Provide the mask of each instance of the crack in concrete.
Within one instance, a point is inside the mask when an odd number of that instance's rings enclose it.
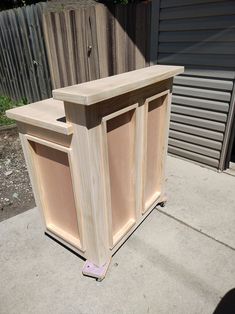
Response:
[[[159,211],[159,212],[173,219],[183,225],[199,233],[216,242],[234,251],[235,251],[235,248],[224,242],[219,240],[208,234],[197,228],[192,226],[189,224],[170,214],[165,212],[162,210],[158,208],[155,209]]]

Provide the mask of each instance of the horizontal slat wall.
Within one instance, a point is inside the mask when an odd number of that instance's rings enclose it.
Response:
[[[176,155],[218,168],[220,159],[226,125],[230,108],[230,103],[235,75],[235,1],[213,0],[161,0],[160,5],[159,43],[158,48],[158,63],[165,64],[185,65],[185,73],[174,80],[169,140],[169,152]]]

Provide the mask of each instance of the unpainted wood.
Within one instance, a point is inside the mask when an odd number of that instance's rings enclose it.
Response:
[[[19,132],[23,134],[27,134],[43,140],[57,144],[61,146],[67,147],[69,148],[71,144],[72,136],[72,134],[68,135],[60,133],[43,128],[17,121],[17,125]]]
[[[161,201],[165,200],[165,176],[164,172],[167,147],[167,132],[169,121],[171,88],[172,84],[171,76],[182,71],[182,67],[167,68],[163,66],[139,70],[137,78],[135,70],[121,81],[120,75],[116,77],[120,89],[118,94],[113,93],[115,79],[109,77],[102,89],[105,98],[89,106],[73,102],[64,101],[64,113],[66,117],[66,129],[69,125],[73,132],[69,134],[60,133],[53,124],[53,130],[34,122],[18,121],[23,145],[33,182],[34,190],[37,195],[37,204],[42,210],[47,232],[56,239],[67,245],[99,267],[105,264],[125,240],[145,218],[150,211]],[[28,112],[21,115],[25,118],[31,114],[32,107],[28,106]],[[96,90],[94,83],[90,82],[90,88]],[[44,108],[45,112],[50,106],[50,102]],[[136,84],[133,90],[129,84]],[[124,84],[128,84],[128,89],[123,88]],[[70,219],[66,216],[70,211]],[[154,169],[152,175],[150,168]],[[94,95],[90,90],[89,95]]]
[[[162,162],[163,157],[162,153],[163,149],[163,142],[165,138],[164,130],[166,113],[167,108],[166,95],[160,97],[157,95],[146,100],[147,104],[147,117],[146,121],[147,125],[146,148],[146,171],[145,175],[144,210],[147,210],[161,192]]]
[[[117,116],[107,121],[107,144],[109,168],[111,201],[112,219],[112,232],[114,237],[130,220],[135,220],[135,171],[136,167],[135,154],[135,146],[136,138],[135,134],[136,130],[136,122],[135,124],[136,117],[135,112],[132,110]],[[122,234],[118,235],[122,237]]]
[[[173,76],[179,74],[183,72],[184,68],[179,66],[170,66],[156,65],[153,66],[129,72],[124,73],[110,77],[97,80],[59,89],[53,91],[53,96],[55,99],[62,100],[88,106],[95,103],[129,92],[135,90],[139,89],[164,80],[168,79]]]
[[[94,262],[95,265],[100,266],[104,265],[111,256],[109,249],[108,220],[105,197],[105,177],[103,155],[102,128],[100,123],[98,123],[98,116],[95,106],[90,114],[87,111],[87,107],[65,102],[65,106],[66,116],[69,122],[73,125],[74,131],[71,146],[74,153],[73,162],[80,176],[74,176],[77,183],[77,192],[79,195],[80,205],[82,212],[84,231],[84,236],[86,248],[86,258]],[[89,125],[91,119],[95,120],[94,126],[90,129]]]
[[[78,243],[76,246],[80,247],[80,238],[77,220],[75,200],[74,199],[71,175],[69,165],[68,154],[50,147],[31,141],[29,142],[32,147],[33,156],[37,169],[37,175],[44,200],[44,214],[46,218],[46,224],[49,229],[56,232],[56,234],[63,236],[68,241],[72,240],[72,244]]]
[[[63,102],[51,98],[45,100],[33,103],[26,106],[19,107],[6,111],[7,116],[12,119],[28,124],[38,127],[46,129],[67,135],[73,134],[73,129],[71,124],[63,122],[59,120],[65,118],[65,114]]]

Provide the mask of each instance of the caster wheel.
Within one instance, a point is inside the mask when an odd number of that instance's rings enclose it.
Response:
[[[166,206],[166,202],[163,202],[159,203],[160,207],[164,208]]]
[[[104,278],[97,278],[96,281],[98,282],[102,282]]]

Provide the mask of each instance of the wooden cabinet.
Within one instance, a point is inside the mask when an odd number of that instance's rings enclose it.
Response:
[[[89,265],[93,270],[86,268],[84,272],[99,277],[103,276],[112,255],[158,203],[165,201],[165,162],[167,147],[172,81],[173,76],[182,72],[183,67],[165,66],[150,67],[90,82],[54,90],[52,99],[9,110],[6,114],[17,121],[37,204],[41,211],[47,233],[89,260]]]

